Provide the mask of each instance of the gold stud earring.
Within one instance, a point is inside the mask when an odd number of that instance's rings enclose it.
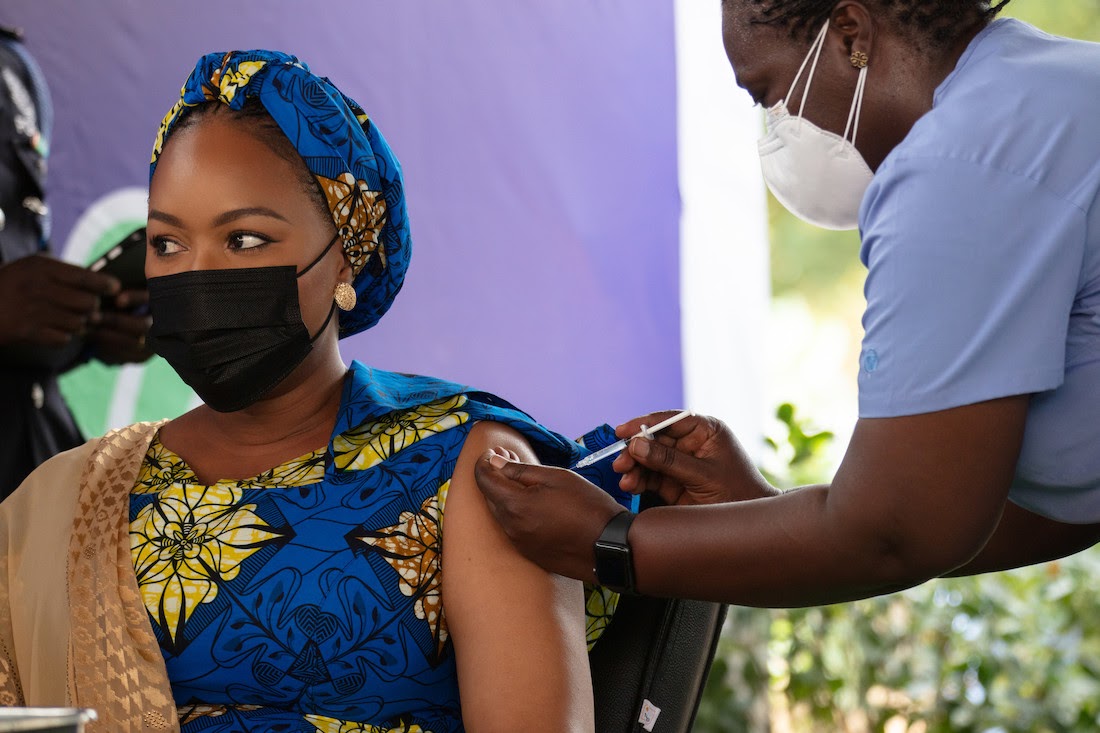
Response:
[[[858,69],[867,68],[869,59],[867,53],[860,51],[853,51],[850,57],[850,62],[852,66]]]
[[[344,282],[337,283],[334,293],[334,300],[338,308],[343,311],[351,311],[356,306],[357,296],[355,289],[348,283]]]

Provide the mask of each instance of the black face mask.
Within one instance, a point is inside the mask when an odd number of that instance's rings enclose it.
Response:
[[[310,270],[338,240],[337,234],[314,261],[298,274],[292,265],[236,269],[200,270],[153,278],[148,281],[151,314],[150,347],[163,357],[208,406],[219,412],[234,412],[255,403],[288,376],[310,353],[313,341],[326,329],[335,309],[334,303],[318,333],[311,338],[301,317],[296,279]]]

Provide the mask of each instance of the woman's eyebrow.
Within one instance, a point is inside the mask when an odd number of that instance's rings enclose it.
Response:
[[[226,211],[214,218],[212,225],[216,227],[224,225],[237,219],[249,216],[263,216],[276,219],[288,223],[290,223],[286,218],[277,212],[266,207],[259,206],[255,207],[247,207]]]
[[[213,218],[212,225],[216,227],[224,225],[235,220],[249,216],[263,216],[289,223],[287,219],[277,212],[266,207],[260,206],[256,207],[247,207],[226,211]],[[160,221],[173,226],[183,226],[182,220],[175,216],[152,208],[148,213],[148,219]]]
[[[155,220],[163,222],[173,226],[182,226],[182,222],[179,218],[167,213],[158,210],[150,209],[147,216],[148,220]]]

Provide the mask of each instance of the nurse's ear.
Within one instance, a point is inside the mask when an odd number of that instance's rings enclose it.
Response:
[[[851,60],[857,53],[873,59],[875,28],[874,17],[864,4],[856,0],[842,0],[834,9],[830,17],[830,29],[836,33],[830,33],[830,41],[837,40],[838,44],[827,48],[828,52],[840,54],[840,62],[856,66]]]

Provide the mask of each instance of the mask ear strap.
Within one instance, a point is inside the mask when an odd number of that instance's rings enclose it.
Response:
[[[314,343],[326,329],[334,314],[336,309],[336,305],[334,301],[326,318],[322,325],[315,335],[310,338],[310,344]]]
[[[868,69],[866,65],[860,68],[857,82],[856,89],[843,137],[847,140],[849,131],[851,131],[851,142],[853,146],[855,145],[862,105]]]
[[[819,58],[824,45],[824,41],[829,27],[829,20],[824,26],[812,44],[789,89],[785,102],[790,99],[807,65],[813,56],[813,63],[808,76],[804,93],[800,103],[798,117],[801,118],[806,101]]]
[[[296,274],[296,277],[300,278],[315,266],[327,253],[340,238],[339,232],[337,232],[326,246],[316,258],[302,270]]]
[[[339,232],[337,232],[327,245],[315,259],[301,271],[295,276],[299,278],[304,275],[320,261],[340,238]],[[310,339],[311,345],[325,331],[335,312],[337,304],[333,301],[327,316],[319,330]]]

